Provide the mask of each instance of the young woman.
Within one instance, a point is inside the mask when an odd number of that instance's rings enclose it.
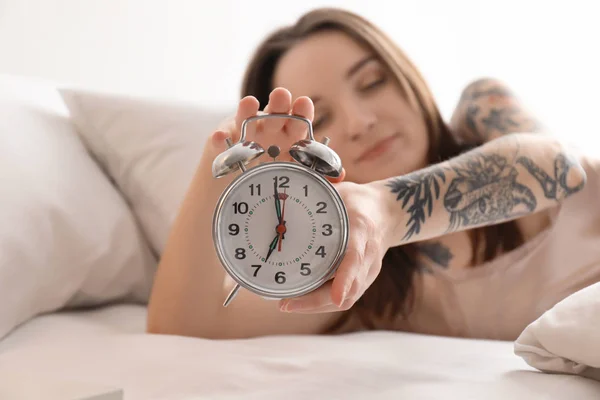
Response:
[[[380,30],[358,15],[338,9],[318,9],[303,16],[292,26],[277,30],[259,46],[247,70],[237,114],[211,136],[172,231],[157,273],[148,314],[148,332],[214,338],[241,338],[265,335],[338,333],[367,329],[389,329],[442,335],[512,340],[546,310],[573,292],[600,279],[600,163],[572,153],[542,129],[505,84],[493,79],[479,79],[464,89],[451,121],[444,122],[426,82],[405,54]],[[226,148],[225,137],[238,141],[242,121],[258,112],[299,114],[313,121],[316,138],[329,137],[345,168],[345,181],[334,183],[349,210],[350,228],[348,250],[334,278],[317,290],[294,299],[268,301],[243,289],[227,308],[222,302],[234,284],[217,259],[211,236],[211,220],[218,197],[233,178],[212,179],[211,163]],[[251,139],[265,145],[278,144],[283,150],[306,135],[300,122],[269,119],[260,121]]]

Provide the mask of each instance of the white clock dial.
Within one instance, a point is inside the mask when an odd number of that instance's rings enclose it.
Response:
[[[248,171],[232,183],[221,199],[215,219],[215,235],[219,255],[226,268],[239,283],[266,296],[279,297],[293,296],[313,289],[325,279],[338,264],[345,249],[347,237],[347,219],[341,199],[333,187],[321,177],[296,164],[276,162],[265,164]]]

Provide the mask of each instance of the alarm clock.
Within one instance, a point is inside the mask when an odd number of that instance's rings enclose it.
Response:
[[[212,169],[213,177],[219,178],[236,171],[241,172],[226,188],[220,196],[215,208],[212,224],[212,235],[217,255],[225,270],[236,283],[224,302],[225,307],[233,300],[238,291],[242,287],[269,300],[274,300],[295,297],[311,292],[332,278],[346,251],[349,226],[347,212],[342,198],[326,177],[339,177],[343,171],[340,158],[328,145],[330,139],[326,138],[321,142],[315,141],[311,121],[301,116],[286,114],[260,113],[243,121],[239,141],[234,144],[227,138],[228,149],[217,156],[213,162]],[[307,124],[307,137],[293,144],[288,151],[294,161],[276,161],[281,151],[277,146],[269,146],[267,153],[274,159],[246,169],[247,164],[263,155],[266,151],[259,143],[245,140],[248,123],[265,118],[283,118],[299,120]]]

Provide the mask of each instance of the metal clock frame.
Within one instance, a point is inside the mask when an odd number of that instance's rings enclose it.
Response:
[[[311,292],[329,280],[336,272],[347,250],[349,221],[345,206],[341,197],[332,184],[325,178],[314,170],[303,165],[291,162],[274,161],[255,166],[247,170],[235,178],[222,193],[217,203],[213,214],[212,229],[213,242],[219,259],[225,269],[238,285],[265,298],[280,299],[299,296]],[[225,255],[225,250],[219,232],[219,223],[224,212],[223,205],[232,191],[246,180],[269,170],[281,171],[292,170],[307,174],[324,187],[333,199],[340,219],[341,242],[334,259],[327,272],[308,286],[295,290],[275,292],[261,288],[255,284],[247,281],[238,274],[235,267],[230,264]]]

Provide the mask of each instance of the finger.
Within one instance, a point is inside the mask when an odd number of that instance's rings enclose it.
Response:
[[[286,311],[282,310],[282,311],[286,312],[302,314],[309,314],[324,313],[346,311],[353,307],[355,303],[354,299],[349,298],[340,306],[333,304],[326,305],[321,307],[309,309],[302,308],[300,309],[291,309]]]
[[[264,111],[271,114],[289,114],[291,107],[292,95],[286,88],[276,88],[269,94],[269,102]],[[287,120],[286,118],[268,118],[262,121],[262,132],[270,134],[281,132]]]
[[[332,299],[335,304],[342,304],[349,295],[350,290],[355,281],[359,277],[361,269],[367,269],[371,266],[371,261],[367,259],[366,245],[369,239],[366,235],[366,230],[355,226],[350,232],[347,250],[337,270],[332,282],[331,295]]]
[[[217,130],[212,134],[211,139],[211,144],[216,152],[221,152],[227,149],[226,138],[230,137],[230,135],[224,130]]]
[[[259,103],[257,99],[253,96],[247,96],[240,100],[236,114],[235,119],[235,129],[231,132],[232,136],[232,141],[237,142],[240,137],[242,124],[244,120],[251,117],[256,115],[258,111],[259,107]],[[253,134],[250,131],[251,125],[256,125],[251,123],[247,127],[247,135]]]
[[[363,257],[360,254],[359,245],[355,243],[349,243],[349,249],[340,265],[336,271],[334,278],[308,294],[291,299],[285,300],[281,302],[281,306],[285,309],[293,308],[298,309],[314,309],[332,304],[339,306],[345,301],[349,294],[353,284],[358,275],[358,270],[361,266]]]
[[[350,309],[362,295],[359,288],[361,286],[356,279],[350,290],[350,295],[340,304],[335,304],[331,299],[327,300],[324,299],[325,303],[323,305],[312,307],[310,303],[301,298],[297,298],[281,301],[281,311],[285,312],[304,313],[318,313],[342,311]],[[325,291],[331,291],[331,281],[324,285],[323,286]],[[327,297],[324,294],[323,297]]]
[[[295,100],[292,110],[292,114],[306,118],[312,122],[314,115],[314,105],[312,101],[309,97],[303,96]],[[286,122],[286,131],[290,137],[295,142],[303,139],[307,137],[307,130],[308,126],[305,122],[291,119]]]
[[[332,281],[329,281],[324,284],[310,293],[295,298],[280,300],[280,309],[283,311],[290,311],[316,309],[326,306],[332,305],[331,293]]]

